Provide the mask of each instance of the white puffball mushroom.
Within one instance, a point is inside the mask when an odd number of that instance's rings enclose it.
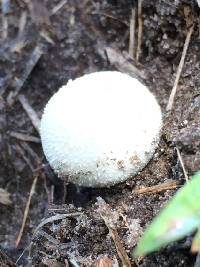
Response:
[[[160,107],[152,93],[142,83],[126,74],[115,71],[103,71],[85,75],[72,81],[71,80],[56,93],[51,98],[47,104],[44,111],[41,122],[41,137],[44,153],[48,161],[58,176],[71,182],[82,186],[91,187],[107,187],[122,182],[135,175],[142,170],[152,157],[159,142],[159,134],[162,124],[162,116]]]

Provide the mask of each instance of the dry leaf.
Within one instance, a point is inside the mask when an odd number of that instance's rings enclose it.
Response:
[[[10,194],[11,193],[9,193],[5,190],[1,188],[0,189],[0,203],[6,205],[11,205],[12,201],[11,203]]]

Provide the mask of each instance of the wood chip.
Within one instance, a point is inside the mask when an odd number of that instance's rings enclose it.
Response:
[[[153,186],[149,187],[143,187],[134,189],[132,192],[136,194],[148,194],[157,193],[168,190],[172,190],[177,188],[181,186],[176,182],[174,181],[170,181],[172,182],[167,182]]]
[[[12,203],[12,202],[10,198],[10,193],[9,193],[4,189],[0,188],[0,203],[6,205],[11,205]]]

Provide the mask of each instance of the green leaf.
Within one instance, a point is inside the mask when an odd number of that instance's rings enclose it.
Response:
[[[158,216],[156,216],[151,224],[144,233],[143,237],[139,242],[134,252],[134,256],[139,256],[144,255],[151,252],[156,251],[165,246],[171,242],[178,240],[182,238],[196,229],[200,224],[200,172],[198,172],[190,181],[181,188],[169,202],[166,207],[162,210]]]

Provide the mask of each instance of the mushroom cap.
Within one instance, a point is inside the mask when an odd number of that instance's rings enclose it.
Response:
[[[117,183],[122,182],[135,175],[142,170],[152,157],[159,142],[159,134],[162,124],[162,116],[160,107],[152,93],[142,83],[126,74],[115,71],[102,71],[88,74],[69,82],[53,95],[45,107],[41,122],[41,137],[44,153],[51,166],[60,178],[67,179],[71,182],[82,186],[91,187],[108,187]]]

